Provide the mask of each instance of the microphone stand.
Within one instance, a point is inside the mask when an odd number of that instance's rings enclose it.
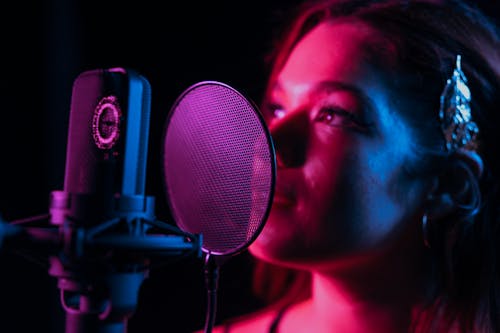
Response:
[[[38,253],[43,252],[49,258],[49,274],[57,279],[60,292],[60,302],[66,314],[65,333],[123,333],[127,331],[127,322],[136,309],[140,286],[149,273],[149,267],[153,259],[167,257],[196,255],[201,258],[202,236],[185,232],[169,224],[156,220],[154,213],[154,197],[123,195],[115,198],[108,213],[109,219],[89,227],[82,227],[87,224],[73,220],[71,216],[82,216],[92,208],[94,198],[80,194],[74,194],[62,191],[52,191],[50,203],[50,227],[24,227],[15,222],[8,224],[0,221],[0,245],[15,246],[23,246]],[[162,233],[147,233],[154,227]],[[26,223],[36,222],[37,218],[25,219]]]

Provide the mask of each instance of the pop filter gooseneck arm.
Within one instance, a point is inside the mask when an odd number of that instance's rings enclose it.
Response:
[[[214,81],[205,81],[193,85],[184,91],[174,104],[168,115],[164,134],[163,167],[166,196],[174,221],[185,232],[203,235],[202,250],[205,254],[205,265],[204,269],[208,302],[205,327],[205,332],[210,333],[215,322],[219,268],[225,261],[247,248],[256,238],[262,229],[267,218],[273,198],[276,173],[274,146],[268,129],[257,107],[240,93],[228,85]]]
[[[214,257],[208,253],[205,255],[204,268],[205,283],[207,295],[207,307],[205,323],[204,330],[205,333],[211,333],[215,323],[217,304],[217,295],[219,276],[220,269],[220,265],[215,262]]]

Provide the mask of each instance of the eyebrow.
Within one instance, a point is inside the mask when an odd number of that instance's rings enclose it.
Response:
[[[325,91],[328,92],[343,91],[347,91],[353,93],[356,97],[360,99],[363,104],[371,109],[376,109],[372,100],[369,96],[365,94],[363,90],[356,86],[345,82],[332,80],[325,80],[314,84],[308,93],[311,97]],[[278,90],[282,91],[282,85],[278,82],[276,82],[271,90]]]
[[[336,91],[340,90],[349,91],[362,98],[363,99],[367,99],[367,97],[361,89],[354,85],[339,81],[322,81],[317,84],[314,85],[312,91],[314,93],[326,90],[327,91]]]

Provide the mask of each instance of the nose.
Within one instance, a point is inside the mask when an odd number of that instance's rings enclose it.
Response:
[[[269,125],[270,132],[274,142],[276,150],[276,158],[278,167],[297,167],[303,164],[306,158],[309,139],[310,127],[308,113],[306,112],[296,111],[298,112],[288,112],[281,118],[277,118],[272,120]]]

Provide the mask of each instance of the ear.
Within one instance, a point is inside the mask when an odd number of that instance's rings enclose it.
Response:
[[[476,213],[480,203],[479,180],[483,172],[483,162],[480,156],[476,152],[462,151],[457,151],[450,156],[447,160],[447,164],[441,173],[435,176],[428,197],[426,208],[426,213],[428,218],[434,220],[449,216],[470,216]]]

